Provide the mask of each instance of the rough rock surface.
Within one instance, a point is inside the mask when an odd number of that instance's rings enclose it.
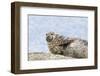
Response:
[[[29,53],[28,58],[29,61],[38,60],[52,60],[65,59],[74,59],[72,57],[68,57],[61,55],[57,55],[50,53],[36,52],[38,53]]]

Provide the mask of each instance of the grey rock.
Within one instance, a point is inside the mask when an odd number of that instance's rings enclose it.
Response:
[[[38,53],[29,53],[28,55],[28,59],[29,61],[38,60],[53,60],[66,59],[74,59],[71,57],[69,57],[61,55],[57,55],[50,53],[36,52]]]

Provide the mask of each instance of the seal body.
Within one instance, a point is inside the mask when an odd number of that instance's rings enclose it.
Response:
[[[65,37],[60,35],[53,32],[50,32],[46,34],[46,39],[48,46],[50,52],[54,54],[58,54],[71,57],[78,58],[87,58],[88,56],[88,42],[85,40],[84,40],[77,38],[71,38],[69,37],[65,38]]]

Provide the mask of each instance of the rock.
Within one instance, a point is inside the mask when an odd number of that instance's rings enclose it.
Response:
[[[50,53],[37,52],[35,53],[29,53],[28,58],[29,61],[38,60],[52,60],[65,59],[74,59],[72,57],[68,57],[61,55],[57,55]]]

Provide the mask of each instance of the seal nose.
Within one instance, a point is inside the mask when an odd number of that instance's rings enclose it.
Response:
[[[46,39],[49,43],[50,42],[52,41],[52,37],[48,36],[47,35]]]

